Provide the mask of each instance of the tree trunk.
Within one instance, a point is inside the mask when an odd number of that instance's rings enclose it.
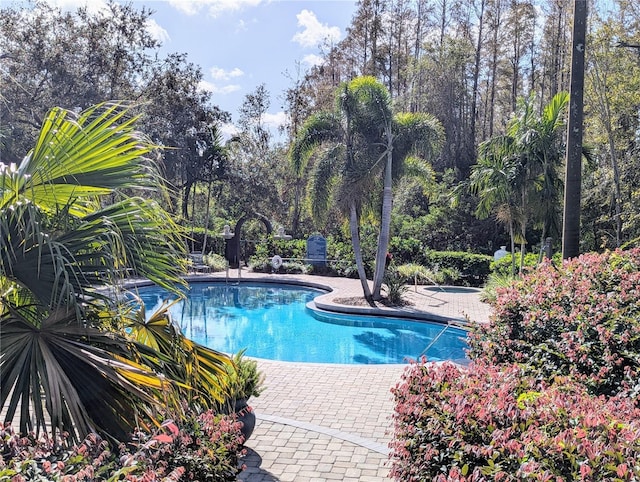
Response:
[[[208,183],[207,190],[207,197],[205,213],[204,234],[203,242],[202,247],[202,253],[204,256],[206,248],[207,238],[209,219],[210,208],[211,190],[211,183]]]
[[[593,66],[590,70],[592,74],[599,106],[598,112],[607,134],[608,145],[613,175],[614,187],[612,198],[615,212],[616,234],[616,247],[620,247],[622,242],[622,200],[620,174],[617,152],[615,145],[615,136],[612,124],[611,106],[607,97],[608,87],[606,80],[602,78],[599,64],[596,58]]]
[[[521,206],[522,212],[520,222],[521,239],[520,246],[521,251],[520,255],[519,268],[519,273],[522,274],[524,265],[524,261],[526,246],[526,237],[528,217],[527,216],[528,203],[527,192],[527,187],[523,185],[521,196]],[[530,178],[529,170],[531,169],[527,168],[527,177]]]
[[[189,182],[185,183],[182,202],[182,214],[185,220],[189,219],[188,211],[188,207],[191,191],[193,185],[193,181],[187,181]]]
[[[350,206],[350,227],[352,242],[356,264],[357,269],[362,286],[365,299],[370,303],[372,303],[372,296],[364,268],[359,236],[359,222],[355,203],[352,202]]]
[[[514,225],[512,219],[509,222],[509,229],[511,249],[511,276],[514,277],[516,272],[515,246]]]
[[[583,122],[584,65],[586,45],[587,9],[586,0],[575,0],[574,13],[573,46],[571,64],[571,74],[570,105],[567,140],[563,226],[562,257],[566,259],[578,257],[580,248],[581,183]]]
[[[543,222],[543,227],[541,237],[541,246],[538,258],[538,263],[541,263],[544,256],[544,248],[546,243],[547,231],[547,226],[546,221],[544,224]]]
[[[381,299],[381,289],[384,277],[386,265],[386,258],[390,235],[390,230],[392,203],[392,166],[393,140],[390,125],[387,125],[386,131],[387,137],[387,157],[384,175],[383,198],[382,202],[381,223],[377,246],[373,291],[373,299],[377,301]]]
[[[475,147],[476,141],[477,106],[479,93],[478,90],[482,54],[484,20],[485,0],[482,0],[480,10],[479,16],[478,35],[476,45],[473,73],[473,85],[470,118],[470,135],[472,143]]]
[[[301,183],[302,181],[300,177],[296,177],[295,187],[294,194],[294,201],[292,221],[292,234],[294,238],[297,238],[298,234],[301,212],[301,206],[302,188]]]

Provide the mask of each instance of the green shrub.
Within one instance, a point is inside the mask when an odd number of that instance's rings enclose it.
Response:
[[[491,256],[464,252],[442,251],[443,252],[427,250],[423,255],[424,259],[420,264],[422,264],[434,272],[441,271],[448,269],[454,269],[459,275],[459,279],[454,281],[461,282],[468,285],[475,286],[479,286],[484,283],[490,271],[490,265],[493,258]]]
[[[187,239],[185,239],[188,251],[197,253],[202,252],[202,248],[204,241],[204,236],[205,230],[201,227],[186,227],[187,233]],[[218,234],[223,229],[209,229],[207,233],[207,240],[206,251],[224,255],[225,245],[225,241],[223,237]]]
[[[455,268],[443,268],[432,271],[431,281],[435,284],[440,285],[457,285],[464,284],[465,280],[460,272]]]
[[[413,238],[406,238],[395,236],[390,239],[388,250],[394,255],[394,261],[398,264],[405,264],[414,262],[419,263],[424,260],[422,254],[425,250],[423,244],[419,239]]]
[[[404,304],[403,295],[407,291],[408,287],[407,283],[408,279],[400,273],[398,269],[394,267],[391,267],[386,270],[384,278],[384,286],[388,301],[394,305],[400,305]]]
[[[214,271],[224,271],[227,267],[227,260],[222,256],[214,253],[210,253],[203,256],[203,263],[210,267]]]
[[[495,273],[506,276],[511,274],[512,260],[512,254],[510,253],[503,257],[496,261],[496,260],[491,261],[490,266],[491,273]],[[540,263],[540,257],[538,253],[525,253],[523,267],[523,271],[528,271],[532,268],[534,268]],[[561,253],[555,253],[552,258],[553,262],[556,266],[562,265],[562,257]],[[520,254],[516,252],[515,267],[517,273],[519,271],[520,261]]]
[[[352,246],[350,242],[345,242],[339,241],[332,237],[328,237],[327,252],[329,273],[338,276],[350,278],[358,278],[358,275]],[[366,262],[365,264],[365,272],[366,270]]]
[[[284,261],[278,269],[274,268],[272,264],[272,258],[260,258],[255,256],[250,259],[249,266],[253,272],[269,273],[292,274],[309,274],[314,271],[312,265],[297,261]]]
[[[308,274],[312,273],[314,269],[312,265],[301,262],[295,261],[282,262],[283,263],[277,272],[285,274]]]
[[[297,260],[303,263],[306,256],[306,240],[300,239],[282,240],[278,240],[270,236],[255,245],[255,258],[271,258],[276,255],[278,255],[282,258]]]
[[[508,274],[504,274],[495,272],[489,275],[480,295],[481,302],[494,303],[496,302],[499,290],[510,286],[515,282],[516,278]]]

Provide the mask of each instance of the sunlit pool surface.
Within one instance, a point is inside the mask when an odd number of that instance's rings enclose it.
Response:
[[[348,364],[388,364],[405,363],[422,355],[433,361],[448,360],[465,362],[466,334],[464,330],[436,323],[412,321],[388,317],[346,315],[323,312],[318,313],[305,307],[307,303],[324,292],[316,289],[292,285],[247,283],[232,284],[214,282],[212,283],[192,283],[185,299],[171,307],[172,317],[187,337],[210,348],[227,353],[234,353],[245,348],[247,356],[284,361]],[[137,289],[149,315],[172,296],[166,291],[157,287],[142,287]]]

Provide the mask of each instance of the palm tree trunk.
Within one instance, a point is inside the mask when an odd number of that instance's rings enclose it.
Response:
[[[386,258],[390,235],[390,228],[392,204],[392,154],[393,150],[392,141],[392,137],[390,129],[390,124],[387,127],[387,139],[388,143],[387,152],[387,159],[385,169],[381,219],[381,223],[377,246],[373,290],[373,300],[381,300],[381,289],[384,277],[386,265]]]
[[[350,228],[353,248],[355,257],[356,265],[359,276],[363,289],[364,296],[367,301],[371,303],[372,301],[372,297],[363,263],[362,254],[360,244],[358,226],[358,217],[355,203],[352,202],[350,206]]]
[[[528,208],[527,191],[526,187],[523,186],[521,196],[521,200],[522,212],[520,221],[521,225],[520,230],[521,239],[520,246],[521,251],[520,254],[519,269],[519,273],[522,274],[524,265],[524,260],[526,245],[526,229],[528,220],[526,213]],[[527,173],[529,170],[527,167]]]
[[[516,272],[516,268],[515,247],[515,243],[514,228],[513,221],[509,221],[509,229],[511,249],[511,276],[514,277]]]
[[[202,247],[202,255],[206,254],[206,248],[207,238],[209,219],[210,210],[211,190],[211,184],[209,181],[207,188],[207,197],[205,213],[204,235]]]
[[[544,254],[545,250],[544,250],[547,234],[547,226],[546,222],[542,224],[544,225],[542,230],[540,246],[541,246],[538,257],[538,264],[541,263],[543,258],[544,258]]]
[[[292,234],[295,239],[298,235],[299,224],[301,211],[301,197],[302,193],[301,178],[297,176],[295,181],[294,200],[293,212],[292,221]]]

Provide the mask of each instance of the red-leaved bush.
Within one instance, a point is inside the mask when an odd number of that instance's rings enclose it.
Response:
[[[614,395],[623,392],[635,397],[640,391],[640,249],[583,255],[566,263],[558,269],[549,264],[543,265],[500,293],[495,304],[491,324],[479,327],[470,337],[470,358],[488,358],[494,363],[525,363],[542,377],[548,379],[556,375],[569,375],[576,381],[584,384],[592,394]]]
[[[137,432],[134,436],[134,441],[128,445],[119,447],[117,453],[111,449],[108,443],[94,433],[78,444],[69,444],[64,436],[56,439],[17,435],[9,426],[0,431],[0,481],[23,482],[85,482],[122,480],[132,482],[179,482],[191,480],[225,482],[235,480],[241,469],[238,465],[238,456],[242,451],[243,438],[240,432],[241,423],[231,417],[207,412],[187,417],[180,428],[169,419],[156,433]]]
[[[636,481],[640,480],[640,312],[640,249],[582,256],[559,267],[543,265],[498,294],[490,324],[478,328],[470,336],[472,364],[465,368],[450,364],[432,365],[423,360],[409,367],[401,383],[393,391],[396,400],[394,440],[391,445],[392,475],[401,482],[426,481]]]
[[[392,477],[402,482],[433,481],[592,481],[632,481],[640,479],[640,411],[629,398],[593,397],[580,385],[566,378],[554,380],[550,385],[528,374],[526,369],[517,365],[496,366],[477,361],[466,368],[447,363],[440,365],[425,363],[412,364],[403,377],[403,382],[393,390],[396,399],[395,426],[395,439],[392,443]]]

